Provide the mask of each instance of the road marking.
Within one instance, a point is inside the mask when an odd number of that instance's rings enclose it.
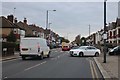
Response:
[[[98,80],[98,75],[94,64],[92,60],[93,67],[97,80]]]
[[[60,56],[56,57],[59,58],[60,58]]]
[[[99,80],[97,72],[94,64],[92,60],[88,61],[90,62],[90,66],[92,75],[93,80]]]
[[[95,76],[94,75],[92,64],[90,59],[89,64],[90,62],[90,66],[92,77],[93,80],[94,80]]]
[[[51,58],[51,60],[55,60],[57,58]]]
[[[28,68],[23,71],[26,71],[32,69],[41,65],[46,63],[48,61],[45,61],[41,63],[34,66]]]
[[[5,79],[9,77],[4,77],[4,79]]]

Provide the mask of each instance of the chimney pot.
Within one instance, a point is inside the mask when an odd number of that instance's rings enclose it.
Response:
[[[9,15],[8,14],[7,19],[13,23],[14,16],[13,15]]]
[[[15,18],[14,22],[17,23],[17,18]]]
[[[24,19],[24,23],[27,24],[27,21],[25,17]]]

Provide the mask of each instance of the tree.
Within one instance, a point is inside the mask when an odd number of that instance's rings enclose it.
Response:
[[[86,44],[86,38],[84,37],[82,37],[80,41],[81,45],[81,46],[85,46]]]
[[[16,42],[17,39],[14,33],[13,32],[12,30],[9,35],[7,37],[7,41],[10,42]]]
[[[80,44],[80,35],[77,35],[75,39],[76,44],[79,46]]]
[[[61,41],[64,42],[69,43],[70,41],[69,40],[64,38],[63,36]]]

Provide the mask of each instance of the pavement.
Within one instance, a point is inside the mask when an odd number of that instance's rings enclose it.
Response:
[[[4,61],[14,59],[21,57],[19,56],[19,52],[15,52],[14,55],[4,56],[5,57],[0,57],[0,61]]]
[[[118,73],[119,69],[118,71],[119,67],[118,69],[118,63],[120,59],[120,56],[116,55],[113,55],[111,56],[107,54],[106,59],[106,63],[103,63],[104,57],[103,59],[103,54],[102,54],[98,57],[94,57],[94,59],[99,69],[102,74],[104,79],[109,80],[109,79],[112,80],[120,80],[119,71]]]
[[[107,59],[105,64],[104,62],[103,64],[103,54],[102,54],[98,57],[94,57],[94,59],[102,75],[105,80],[111,80],[109,79],[114,80],[120,80],[120,76],[117,75],[119,75],[118,68],[118,63],[120,59],[120,56],[116,55],[111,56],[107,55],[106,58]],[[16,52],[15,55],[11,56],[8,56],[0,58],[0,60],[4,61],[12,59],[15,59],[20,57],[19,54],[19,52]]]

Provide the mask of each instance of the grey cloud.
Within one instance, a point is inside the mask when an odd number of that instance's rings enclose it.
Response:
[[[94,32],[102,28],[103,24],[103,3],[101,2],[12,2],[10,3],[6,2],[4,3],[3,4],[3,15],[7,16],[9,14],[13,12],[13,8],[16,7],[16,14],[15,14],[18,18],[19,20],[23,20],[23,17],[25,17],[27,18],[29,23],[33,23],[37,25],[43,26],[43,28],[45,28],[46,14],[46,10],[51,10],[55,9],[58,11],[54,12],[49,12],[49,21],[52,23],[51,28],[53,30],[59,34],[63,35],[61,36],[66,36],[66,33],[71,33],[70,36],[70,38],[74,39],[75,35],[82,34],[80,35],[84,36],[88,35],[88,25],[91,24],[91,32]],[[116,3],[107,3],[107,20],[111,22],[112,21],[117,18],[117,8]]]

